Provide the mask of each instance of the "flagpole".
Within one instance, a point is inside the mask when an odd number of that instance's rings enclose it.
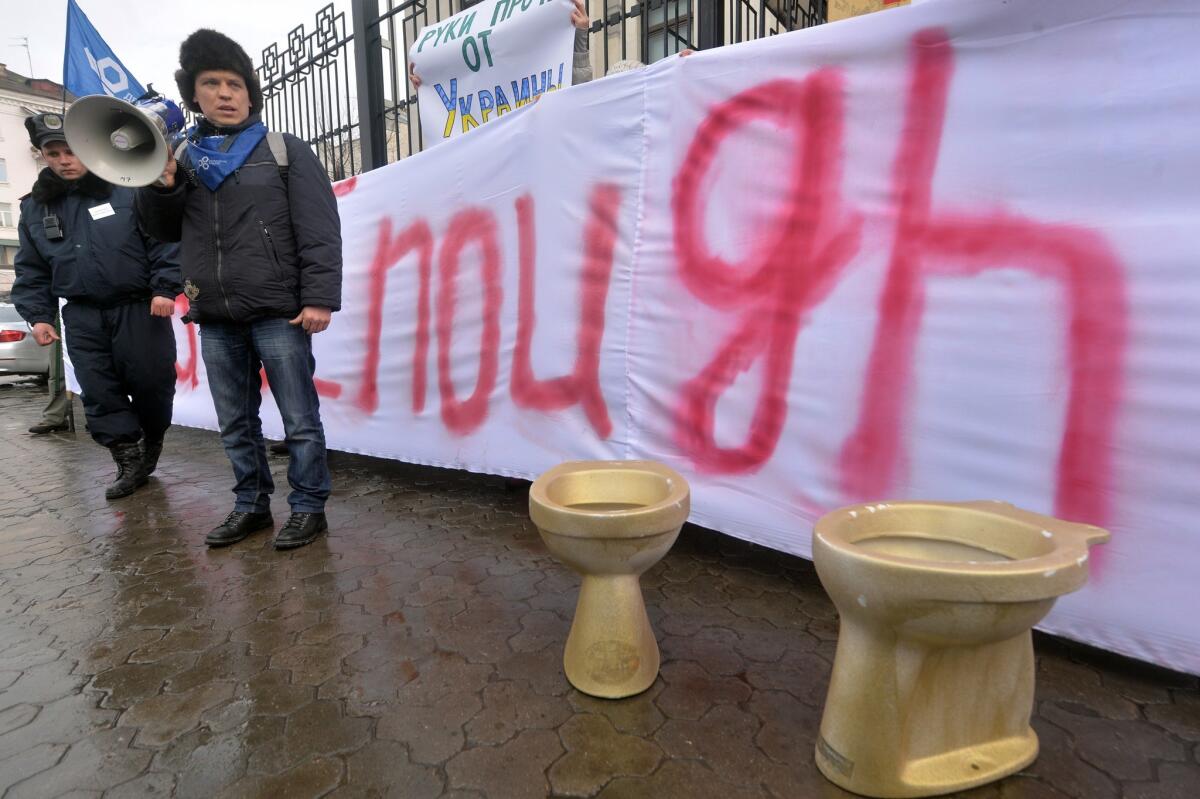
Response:
[[[66,13],[66,21],[64,27],[64,51],[62,75],[62,86],[61,113],[65,115],[66,110],[67,80],[67,71],[69,60],[69,49],[67,45],[69,41],[70,29],[70,6],[74,0],[67,0]]]

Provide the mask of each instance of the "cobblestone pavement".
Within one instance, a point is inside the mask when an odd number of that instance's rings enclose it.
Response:
[[[0,385],[0,793],[5,797],[263,796],[268,797],[638,797],[701,799],[848,797],[821,779],[811,755],[835,645],[836,618],[810,564],[693,527],[642,583],[663,652],[662,676],[645,695],[614,703],[573,692],[559,669],[577,581],[547,555],[528,520],[524,491],[508,491],[500,479],[334,453],[330,536],[293,553],[276,553],[263,533],[227,550],[207,551],[201,537],[230,509],[229,470],[214,433],[173,428],[157,479],[131,498],[108,504],[102,492],[113,471],[107,454],[80,433],[36,438],[25,435],[45,397],[31,385]],[[1196,799],[1200,794],[1200,684],[1195,680],[1041,637],[1036,726],[1043,753],[1028,772],[967,794],[972,799]],[[274,458],[276,480],[285,486],[283,459]]]

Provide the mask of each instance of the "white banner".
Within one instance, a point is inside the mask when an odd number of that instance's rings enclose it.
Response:
[[[860,500],[993,498],[1112,529],[1112,543],[1093,551],[1091,583],[1057,604],[1044,629],[1195,674],[1200,666],[1200,235],[1200,9],[1189,0],[936,1],[696,55],[558,92],[461,141],[339,184],[345,247],[344,309],[315,341],[324,422],[331,447],[414,462],[531,477],[565,459],[651,457],[689,476],[695,522],[787,552],[810,555],[811,523],[829,509]],[[215,425],[193,329],[178,327],[180,360],[175,419],[184,425]],[[281,426],[268,399],[266,429],[278,438]]]
[[[571,0],[484,0],[478,4],[422,29],[408,52],[410,61],[421,81],[418,91],[422,135],[426,148],[469,131],[539,99],[541,95],[571,86],[574,28],[570,18],[573,7]]]

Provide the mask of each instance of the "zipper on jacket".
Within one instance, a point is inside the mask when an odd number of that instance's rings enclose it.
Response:
[[[258,221],[268,246],[269,253],[277,269],[281,269],[281,264],[271,235],[268,227],[264,221],[260,219]]]
[[[228,297],[221,277],[222,269],[222,257],[220,231],[220,219],[218,195],[214,191],[213,196],[214,220],[214,234],[216,245],[216,275],[217,283],[223,297],[228,316],[232,322],[233,316]]]
[[[260,219],[258,221],[266,242],[268,250],[268,254],[272,261],[278,278],[286,287],[287,281],[274,242],[268,227],[264,221]]]

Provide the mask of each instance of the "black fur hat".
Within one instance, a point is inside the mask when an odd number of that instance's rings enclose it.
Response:
[[[201,113],[201,109],[195,101],[195,81],[198,74],[206,70],[227,70],[239,74],[245,80],[251,105],[250,114],[261,113],[263,102],[261,88],[251,60],[242,47],[225,35],[210,29],[198,29],[184,40],[180,48],[180,69],[176,71],[175,76],[182,103],[193,112]]]

